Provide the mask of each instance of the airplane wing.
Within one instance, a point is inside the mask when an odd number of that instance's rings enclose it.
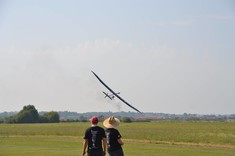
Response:
[[[93,71],[91,71],[100,82],[112,93],[114,94],[112,95],[114,95],[127,105],[138,112],[142,114],[142,112],[141,112],[137,109],[131,105],[123,99],[118,95],[110,88],[96,75]]]
[[[104,95],[105,93],[105,98],[107,97],[112,100],[113,100],[108,94],[103,91]]]

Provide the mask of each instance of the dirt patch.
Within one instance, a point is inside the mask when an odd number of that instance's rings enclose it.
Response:
[[[176,145],[192,146],[208,147],[223,148],[231,149],[235,149],[235,146],[233,145],[216,144],[206,143],[195,143],[185,142],[181,142],[165,141],[150,140],[146,140],[130,139],[123,139],[124,141],[129,142],[147,143],[157,144],[161,144]]]
[[[207,147],[222,148],[231,149],[235,149],[235,145],[216,144],[206,143],[200,143],[182,142],[166,141],[150,140],[132,139],[123,139],[124,142],[132,142],[141,143],[158,144],[176,145],[188,146],[192,146]],[[16,135],[12,136],[0,136],[0,138],[14,138],[18,137],[23,138],[28,137],[37,138],[41,137],[46,138],[46,137],[50,138],[51,137],[66,138],[81,139],[82,141],[83,137],[81,136],[65,136],[47,135]]]

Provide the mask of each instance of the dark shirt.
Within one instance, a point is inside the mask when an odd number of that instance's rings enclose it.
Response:
[[[118,139],[122,138],[121,137],[121,135],[117,129],[111,128],[107,128],[105,131],[106,134],[108,151],[114,151],[118,150],[122,148],[120,144],[118,143]]]
[[[83,138],[88,140],[88,151],[97,150],[103,150],[102,145],[102,139],[105,138],[106,138],[105,132],[104,129],[98,126],[93,126],[95,127],[90,127],[86,129],[85,134],[85,136]]]

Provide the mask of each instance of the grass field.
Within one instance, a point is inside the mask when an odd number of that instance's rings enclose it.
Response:
[[[124,151],[126,156],[185,156],[189,155],[192,156],[235,156],[235,122],[193,122],[173,121],[175,122],[167,121],[159,121],[161,122],[131,123],[122,123],[119,128],[125,142]],[[82,150],[82,138],[84,131],[89,125],[89,123],[57,123],[55,124],[0,124],[0,156],[29,156],[33,155],[36,156],[42,155],[49,156],[71,156],[80,155]]]

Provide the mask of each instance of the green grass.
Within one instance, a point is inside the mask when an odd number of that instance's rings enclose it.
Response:
[[[146,139],[150,141],[154,141],[156,140],[160,141],[181,142],[204,143],[222,144],[226,144],[235,145],[235,122],[198,122],[180,121],[174,122],[160,121],[162,122],[146,123],[140,123],[122,124],[119,129],[123,134],[124,138],[139,139]]]
[[[119,129],[123,137],[125,144],[123,147],[126,156],[152,156],[156,155],[163,156],[182,156],[186,155],[195,156],[230,156],[235,155],[235,126],[234,122],[184,122],[180,121],[176,122],[164,121],[148,123],[121,123]],[[52,156],[70,156],[80,155],[82,148],[82,138],[84,131],[89,125],[89,123],[57,123],[55,124],[0,124],[0,156],[30,156],[32,155],[37,156],[41,155]]]
[[[44,155],[49,156],[71,156],[80,155],[82,148],[82,139],[78,137],[49,136],[39,136],[41,137],[35,136],[30,137],[28,136],[24,137],[20,136],[22,137],[17,137],[1,138],[0,143],[0,155],[3,156],[33,156],[31,155],[38,156]],[[197,155],[204,156],[233,156],[235,151],[234,149],[218,148],[211,147],[191,146],[187,146],[167,144],[140,143],[136,142],[127,142],[123,147],[126,156],[155,156],[156,154],[160,156],[199,156]]]
[[[15,155],[30,156],[34,155],[35,156],[43,156],[41,155],[55,156],[78,155],[78,153],[82,153],[78,150],[80,150],[81,142],[80,144],[81,139],[71,138],[55,137],[57,136],[51,137],[42,136],[44,137],[39,137],[33,136],[35,137],[19,137],[1,138],[0,144],[0,155],[2,156],[6,156],[10,155],[14,156]]]
[[[212,148],[197,146],[173,145],[167,144],[155,144],[137,143],[130,143],[129,145],[128,143],[124,149],[126,155],[129,156],[137,156],[135,155],[142,156],[234,156],[235,150],[233,149]]]

